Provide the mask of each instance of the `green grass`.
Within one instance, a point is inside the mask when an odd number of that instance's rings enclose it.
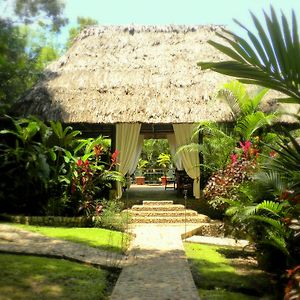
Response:
[[[69,299],[76,300],[108,299],[106,288],[109,284],[108,280],[109,272],[101,269],[88,266],[73,262],[58,259],[54,259],[19,255],[1,254],[0,259],[1,272],[0,281],[0,296],[1,300],[26,300],[30,299],[41,300],[55,300],[53,299],[65,300]]]
[[[99,228],[72,228],[56,227],[38,226],[19,224],[10,224],[22,229],[42,234],[46,236],[85,244],[89,246],[98,248],[104,250],[119,252],[123,252],[127,247],[130,239],[129,235],[122,232]]]
[[[270,278],[265,274],[252,267],[252,269],[246,269],[242,272],[237,272],[237,268],[232,265],[231,259],[227,258],[226,255],[231,256],[236,256],[236,258],[241,258],[246,255],[242,251],[229,249],[224,247],[187,243],[185,243],[185,250],[188,258],[191,264],[191,268],[196,285],[198,288],[201,299],[207,300],[214,299],[220,299],[224,300],[235,299],[244,300],[257,299],[267,294],[272,295],[272,286],[270,282]],[[273,299],[271,295],[263,299]]]

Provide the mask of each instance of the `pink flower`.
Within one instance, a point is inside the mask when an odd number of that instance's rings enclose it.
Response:
[[[247,155],[251,147],[251,143],[248,139],[244,144],[241,142],[239,143],[241,147],[243,150],[245,156]]]
[[[230,155],[231,160],[232,164],[235,164],[236,163],[238,158],[238,154],[233,153],[233,154]]]

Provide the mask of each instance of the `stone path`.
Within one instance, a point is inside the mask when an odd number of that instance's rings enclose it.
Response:
[[[40,234],[27,231],[5,224],[0,224],[0,252],[26,254],[32,254],[44,256],[69,259],[70,260],[86,263],[97,266],[118,267],[122,267],[128,263],[127,257],[118,253],[115,253],[101,250],[81,244],[47,237]]]
[[[181,234],[185,231],[184,225],[138,224],[131,230],[136,236],[132,243],[129,255],[134,258],[133,263],[124,267],[111,296],[111,300],[199,300],[198,292],[192,277],[185,254],[181,238]]]

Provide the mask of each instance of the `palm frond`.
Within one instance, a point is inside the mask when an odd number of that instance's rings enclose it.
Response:
[[[271,125],[274,121],[276,119],[276,115],[272,114],[270,115],[266,115],[262,112],[261,111],[257,111],[244,117],[243,119],[239,120],[239,121],[236,127],[236,131],[243,137],[248,140],[256,131],[262,128],[267,125]]]
[[[198,64],[203,70],[210,69],[219,73],[239,78],[239,82],[255,84],[279,91],[293,98],[292,103],[300,103],[300,43],[298,33],[297,22],[294,11],[292,14],[292,27],[290,27],[286,17],[282,12],[281,17],[281,25],[278,20],[277,16],[272,6],[271,7],[270,16],[264,12],[265,21],[267,28],[267,33],[256,16],[251,12],[252,19],[259,35],[253,33],[238,21],[235,22],[245,30],[251,42],[249,43],[244,39],[230,32],[224,30],[224,35],[219,35],[230,46],[226,46],[212,41],[208,42],[220,51],[229,56],[233,60],[220,62],[199,62]]]
[[[286,208],[282,203],[271,201],[266,200],[261,203],[257,205],[256,209],[256,213],[261,213],[261,212],[265,213],[265,212],[269,214],[267,215],[271,215],[274,217],[280,217],[280,213]]]
[[[288,189],[288,186],[285,180],[284,181],[281,175],[281,174],[273,170],[271,170],[267,168],[265,172],[261,172],[257,173],[253,176],[253,178],[257,184],[257,187],[258,193],[260,189],[263,193],[268,193],[277,195],[281,195],[284,191]]]

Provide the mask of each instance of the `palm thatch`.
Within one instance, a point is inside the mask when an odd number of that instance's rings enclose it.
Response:
[[[73,45],[66,54],[47,68],[41,81],[23,97],[17,109],[25,115],[34,114],[46,119],[60,120],[66,123],[80,122],[109,124],[122,122],[159,123],[163,124],[172,123],[190,123],[204,120],[219,121],[230,121],[232,117],[229,109],[226,104],[216,99],[216,94],[222,83],[228,81],[227,77],[208,70],[202,71],[197,65],[197,61],[221,61],[228,58],[206,42],[211,39],[218,40],[216,34],[222,27],[218,26],[97,26],[87,28],[78,36]]]

